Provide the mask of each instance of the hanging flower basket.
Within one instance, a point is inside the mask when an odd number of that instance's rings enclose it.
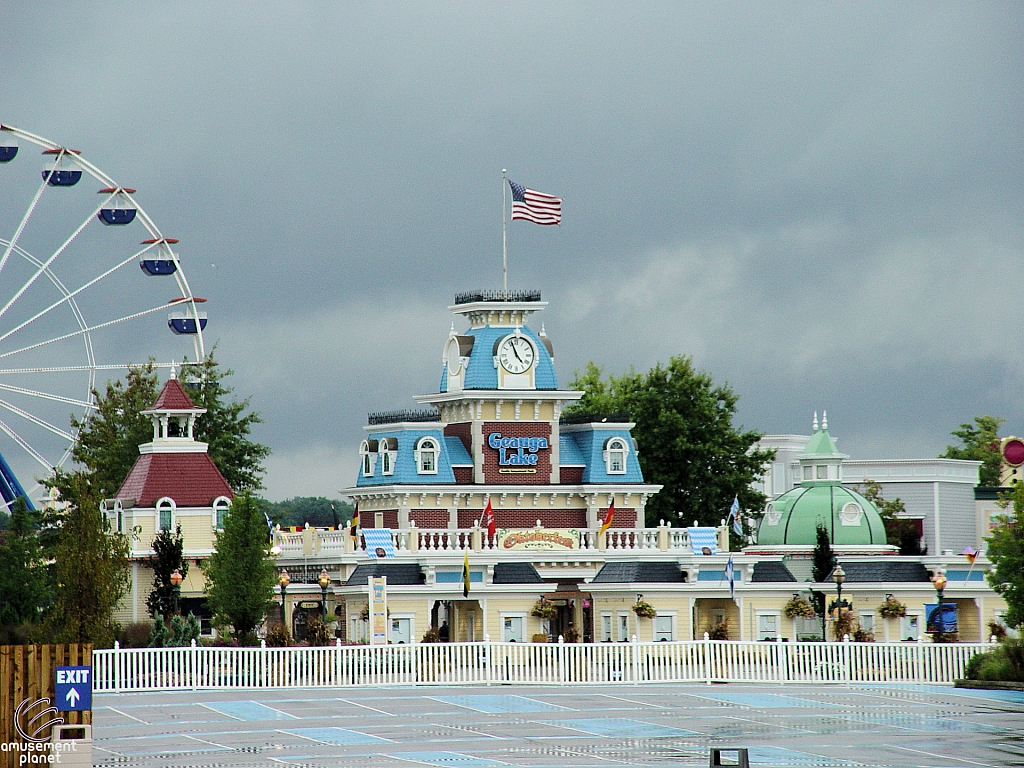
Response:
[[[646,602],[642,601],[638,601],[633,607],[633,610],[636,615],[641,618],[652,619],[656,617],[656,611],[653,606]]]
[[[542,598],[541,600],[536,603],[531,611],[531,615],[537,617],[548,620],[552,620],[556,618],[558,614],[558,610],[556,606]]]
[[[890,597],[881,604],[878,609],[879,615],[886,619],[893,618],[901,618],[906,616],[906,606],[902,603],[894,598]]]
[[[786,603],[783,609],[783,613],[786,617],[791,619],[799,617],[804,618],[814,618],[816,613],[814,608],[809,601],[802,597],[795,596]]]

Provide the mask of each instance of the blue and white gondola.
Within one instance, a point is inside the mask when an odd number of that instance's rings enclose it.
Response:
[[[183,311],[170,313],[168,317],[168,328],[177,335],[194,335],[200,330],[205,330],[207,325],[207,312],[202,312]],[[207,299],[195,297],[191,299],[181,298],[171,300],[171,304],[205,303]],[[198,315],[198,327],[197,329],[196,315]]]
[[[128,188],[111,187],[99,190],[99,193],[111,195],[110,199],[99,211],[98,218],[105,225],[113,225],[117,226],[130,224],[136,217],[137,209],[129,196],[137,190]]]
[[[168,238],[143,240],[142,245],[154,245],[155,248],[144,251],[140,260],[140,267],[144,273],[150,276],[164,276],[173,274],[177,270],[176,258],[169,246],[178,243],[178,239]]]
[[[15,137],[6,131],[0,130],[0,163],[7,163],[13,160],[16,156],[18,152],[19,146]]]
[[[81,180],[82,170],[76,158],[80,151],[67,149],[51,149],[43,151],[43,164],[42,177],[49,185],[66,187],[75,185]]]

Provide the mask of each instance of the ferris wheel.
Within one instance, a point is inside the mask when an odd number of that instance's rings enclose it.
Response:
[[[199,307],[205,300],[194,295],[175,247],[179,241],[165,236],[135,199],[135,189],[120,185],[77,151],[11,126],[0,124],[0,485],[1,509],[22,495],[31,503],[42,496],[41,481],[68,462],[78,434],[71,426],[72,416],[80,421],[95,409],[94,390],[108,379],[122,377],[130,367],[156,360],[204,359],[207,316]],[[42,147],[42,178],[27,167],[18,142]],[[82,178],[96,180],[99,194],[89,195]],[[154,367],[169,368],[174,362],[156,362]]]

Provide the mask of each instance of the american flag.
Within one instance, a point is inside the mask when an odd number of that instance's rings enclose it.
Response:
[[[526,220],[541,225],[560,225],[562,199],[548,194],[529,189],[520,184],[509,180],[512,193],[512,220]]]

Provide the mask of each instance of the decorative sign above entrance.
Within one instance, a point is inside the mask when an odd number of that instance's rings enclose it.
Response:
[[[580,532],[576,529],[539,529],[519,530],[499,529],[497,533],[498,545],[498,550],[571,550],[580,548]]]
[[[488,446],[498,451],[499,472],[504,474],[509,473],[536,473],[536,467],[538,463],[538,451],[549,449],[549,440],[545,437],[516,437],[504,436],[499,432],[493,432],[488,437]]]

